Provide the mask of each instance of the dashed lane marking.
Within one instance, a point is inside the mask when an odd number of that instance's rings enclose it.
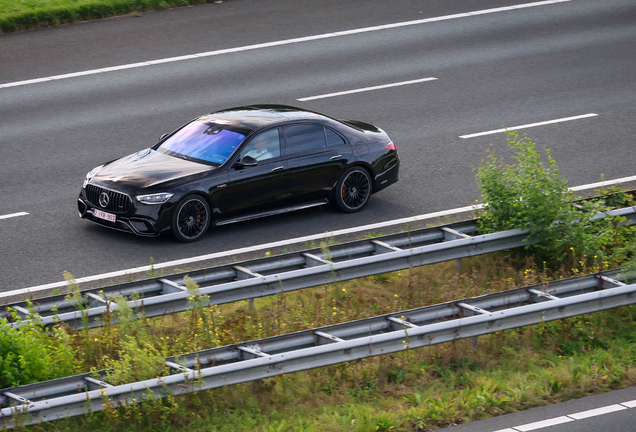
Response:
[[[476,137],[500,133],[503,133],[509,130],[517,130],[552,124],[570,121],[578,120],[580,119],[598,116],[595,112],[582,115],[576,116],[557,119],[534,123],[515,126],[471,134],[465,135],[459,137],[465,139]]]
[[[308,101],[338,96],[351,94],[370,91],[394,87],[413,84],[430,81],[437,80],[437,78],[432,77],[428,77],[428,78],[406,81],[363,88],[351,90],[308,97],[297,99],[297,101]]]
[[[0,220],[5,219],[22,216],[28,215],[30,213],[24,212],[20,212],[11,214],[4,215],[0,215]]]

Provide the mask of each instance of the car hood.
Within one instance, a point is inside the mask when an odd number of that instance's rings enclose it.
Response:
[[[215,167],[181,159],[148,149],[116,160],[108,163],[91,179],[91,183],[96,183],[104,185],[124,185],[129,187],[146,188],[178,179],[201,173],[214,171]]]

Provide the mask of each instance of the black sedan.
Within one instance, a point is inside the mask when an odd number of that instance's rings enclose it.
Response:
[[[275,105],[255,105],[229,109],[201,116],[161,138],[153,147],[96,167],[87,174],[78,199],[79,215],[101,225],[143,236],[155,236],[169,229],[178,240],[188,242],[200,239],[211,225],[219,225],[331,203],[346,213],[359,211],[366,205],[371,195],[398,181],[399,161],[395,145],[384,131],[370,124],[352,120],[339,121],[317,113],[289,106]]]

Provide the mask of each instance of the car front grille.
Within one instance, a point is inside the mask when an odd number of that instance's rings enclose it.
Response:
[[[86,195],[89,202],[99,208],[109,211],[121,213],[127,212],[130,208],[132,204],[131,199],[126,195],[98,187],[94,185],[88,184],[86,187]],[[104,207],[100,202],[100,197],[104,192],[108,197],[108,204]]]

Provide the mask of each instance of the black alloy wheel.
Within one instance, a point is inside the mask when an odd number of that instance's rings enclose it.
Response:
[[[177,206],[172,219],[172,231],[177,240],[184,242],[192,242],[197,240],[203,236],[207,230],[210,223],[210,209],[205,199],[197,195],[191,195],[182,200]]]
[[[368,201],[371,194],[371,179],[369,174],[364,168],[354,167],[344,173],[338,182],[335,193],[335,202],[338,208],[342,211],[348,213],[356,212],[362,209]]]

